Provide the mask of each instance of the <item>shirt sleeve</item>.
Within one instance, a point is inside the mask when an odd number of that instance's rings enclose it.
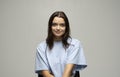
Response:
[[[67,64],[70,63],[75,64],[75,66],[74,70],[77,71],[84,69],[86,66],[87,68],[87,66],[84,54],[83,49],[83,48],[80,42],[79,42],[75,43],[75,44],[71,46],[70,50],[68,51],[67,58]]]
[[[39,47],[36,49],[36,53],[35,66],[35,72],[37,73],[41,73],[41,70],[49,70],[49,68],[46,57],[45,53],[45,49],[44,51],[41,47]]]

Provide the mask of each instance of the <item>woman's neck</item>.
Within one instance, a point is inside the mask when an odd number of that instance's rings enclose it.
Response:
[[[54,41],[61,41],[63,39],[61,38],[56,38],[58,37],[54,38]]]

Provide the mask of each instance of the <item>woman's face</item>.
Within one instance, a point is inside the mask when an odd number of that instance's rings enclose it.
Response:
[[[65,30],[66,28],[64,19],[60,17],[55,17],[53,20],[52,25],[51,29],[52,27],[52,32],[54,35],[56,40],[57,39],[61,39],[63,34],[65,33]]]

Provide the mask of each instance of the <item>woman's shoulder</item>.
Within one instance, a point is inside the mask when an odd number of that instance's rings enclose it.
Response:
[[[73,44],[78,43],[81,41],[75,38],[70,38],[69,37],[68,42]]]
[[[40,41],[42,42],[38,43],[37,48],[46,48],[46,44],[47,46],[46,41]]]
[[[70,45],[76,45],[74,46],[81,45],[81,41],[78,39],[74,38],[70,38],[69,37],[68,42]]]

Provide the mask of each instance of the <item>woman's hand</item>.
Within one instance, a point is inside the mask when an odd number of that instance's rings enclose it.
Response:
[[[70,77],[72,73],[72,71],[75,65],[73,64],[66,64],[66,66],[64,70],[63,76],[61,77]]]
[[[42,73],[43,77],[55,77],[51,74],[50,73],[48,70],[43,70]]]

